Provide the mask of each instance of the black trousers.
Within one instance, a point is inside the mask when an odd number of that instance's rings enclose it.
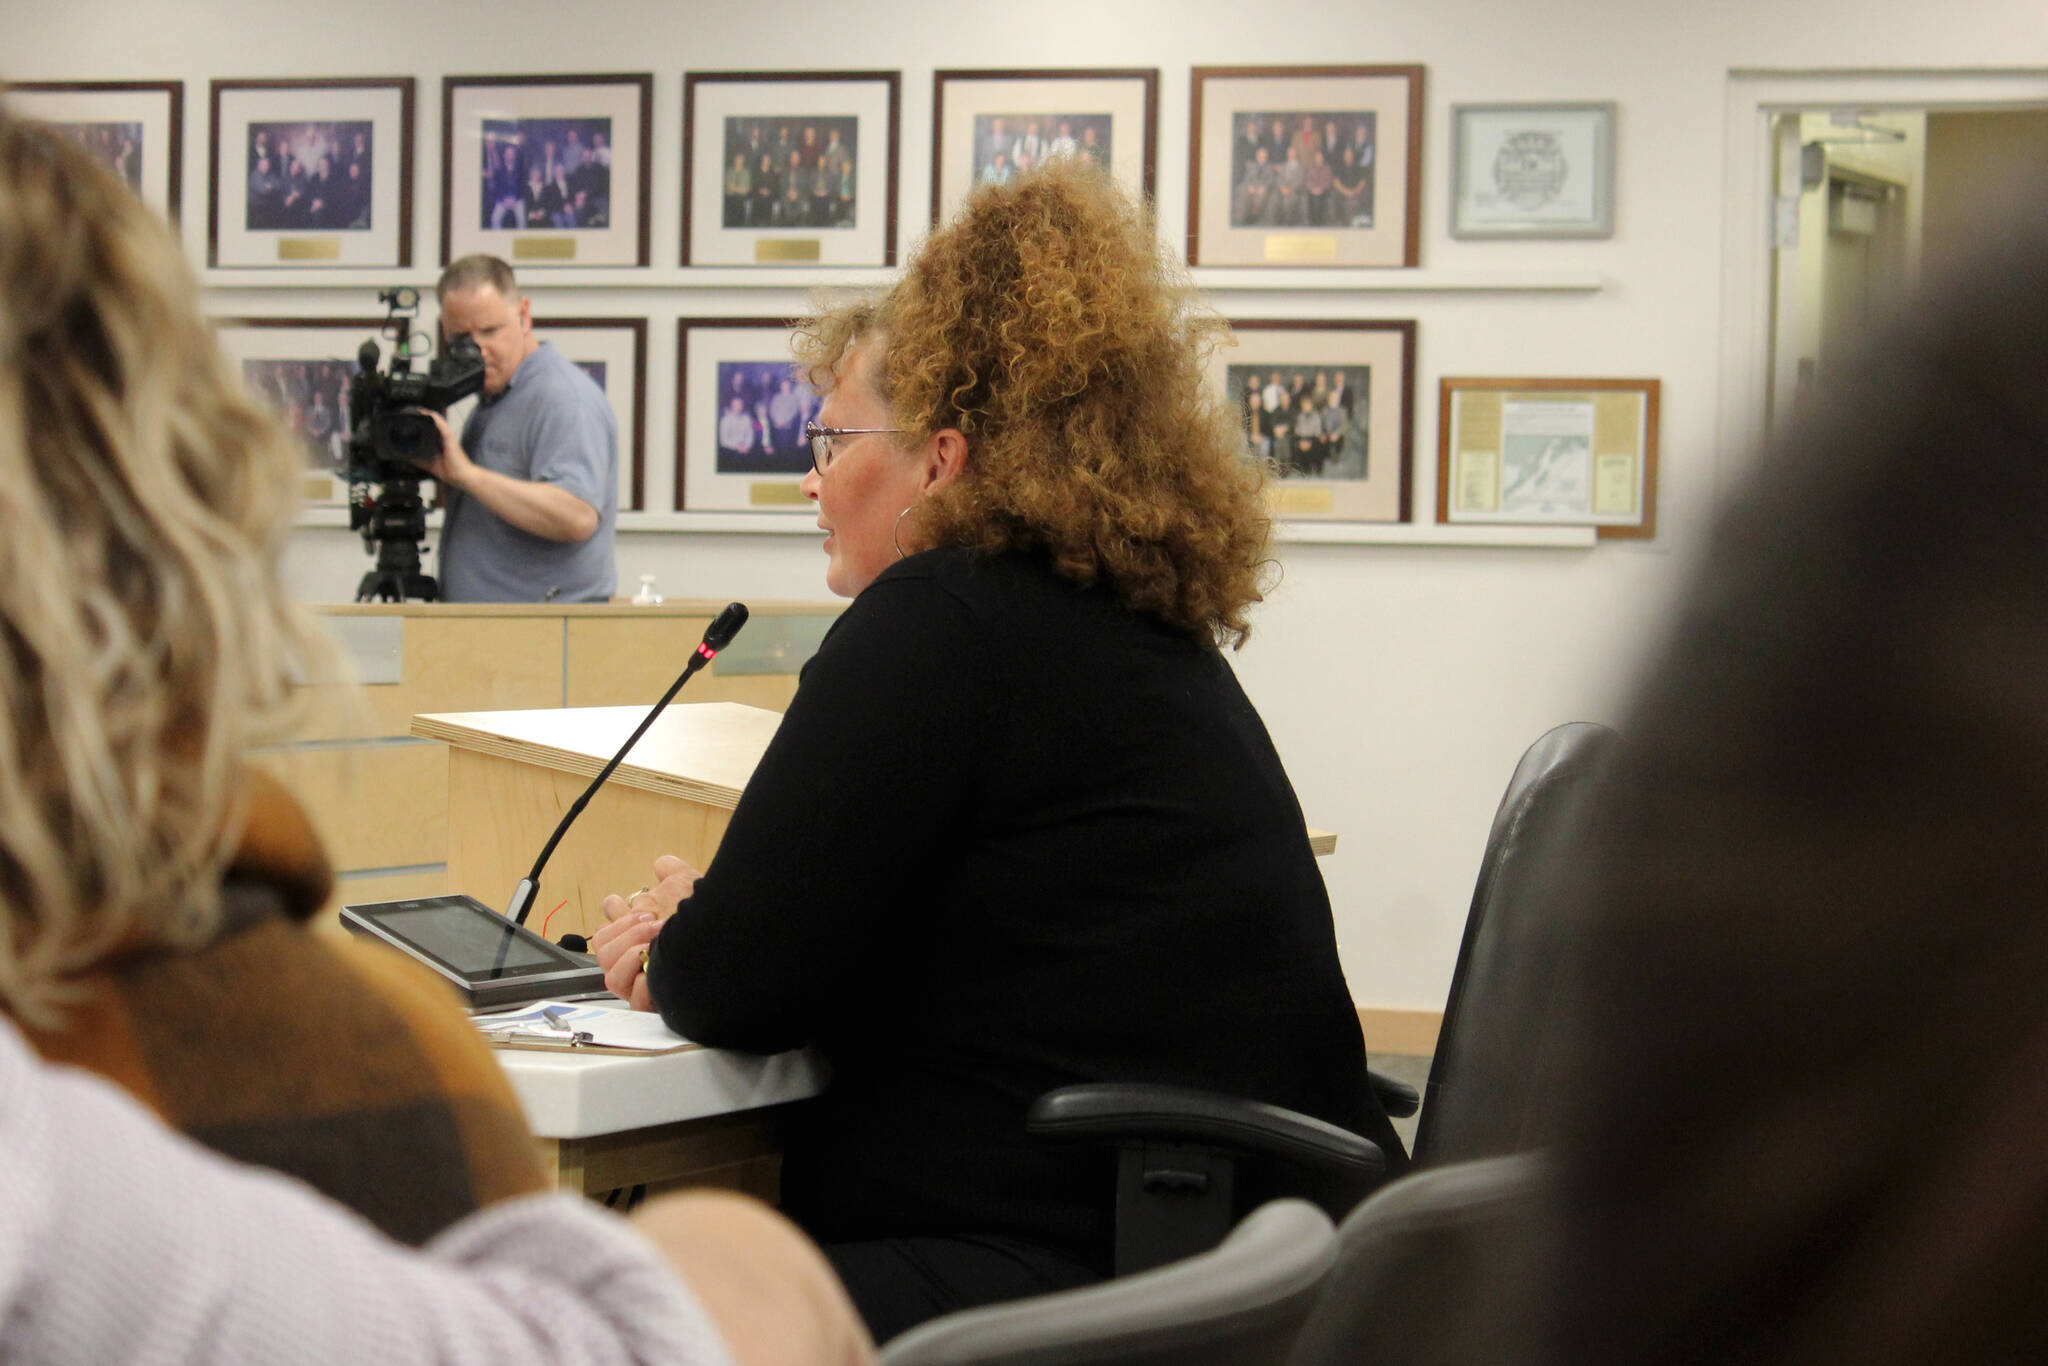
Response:
[[[878,1345],[931,1318],[953,1311],[1087,1285],[1106,1278],[1107,1271],[1035,1244],[998,1236],[961,1236],[953,1237],[909,1237],[824,1245],[823,1249]]]

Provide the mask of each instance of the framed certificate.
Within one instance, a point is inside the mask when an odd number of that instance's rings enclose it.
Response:
[[[1611,103],[1454,106],[1450,231],[1456,238],[1604,238],[1613,236],[1613,197],[1615,105]]]
[[[1543,379],[1443,378],[1440,383],[1438,522],[1475,524],[1592,525],[1602,537],[1648,538],[1654,534],[1660,383],[1657,379]]]

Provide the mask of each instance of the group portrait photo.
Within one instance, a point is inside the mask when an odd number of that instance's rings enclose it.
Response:
[[[369,120],[252,122],[247,125],[246,156],[247,193],[243,226],[246,231],[369,231],[373,226],[372,175],[375,125]]]
[[[730,229],[805,228],[850,230],[857,225],[858,195],[857,172],[859,117],[848,115],[828,115],[728,117],[723,120],[723,227]]]
[[[142,182],[141,151],[143,140],[143,125],[139,122],[51,122],[46,124],[72,139],[97,161],[116,174],[132,190],[140,192]]]
[[[1377,116],[1371,109],[1346,111],[1236,112],[1232,117],[1230,228],[1283,227],[1373,227]]]
[[[1371,365],[1246,365],[1232,364],[1226,369],[1226,392],[1235,409],[1243,415],[1250,457],[1271,460],[1279,477],[1359,481],[1371,477],[1369,410]]]
[[[357,362],[332,359],[244,359],[241,363],[243,378],[249,389],[272,406],[304,450],[304,464],[311,470],[339,473],[346,468],[349,431],[349,399],[351,383],[358,370]]]
[[[564,117],[560,118],[487,118],[482,121],[480,228],[486,230],[602,229],[611,226],[612,120],[608,117]]]
[[[717,437],[716,473],[723,475],[775,474],[801,476],[813,467],[804,425],[814,419],[822,400],[789,360],[775,361],[719,361],[717,367],[719,406],[716,417]]]
[[[1086,113],[976,113],[973,122],[973,184],[1007,183],[1011,178],[1047,161],[1068,156],[1083,156],[1103,167],[1110,166],[1113,115],[1107,112]]]

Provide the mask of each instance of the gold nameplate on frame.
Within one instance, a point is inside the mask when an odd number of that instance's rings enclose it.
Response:
[[[1280,263],[1334,262],[1337,258],[1338,239],[1333,235],[1305,236],[1286,236],[1272,235],[1264,238],[1264,256],[1266,261]]]
[[[1334,510],[1334,490],[1324,487],[1295,485],[1283,482],[1269,487],[1270,506],[1275,514],[1284,515],[1326,514]]]
[[[576,239],[568,237],[516,237],[511,245],[514,260],[559,261],[575,259],[577,244]]]
[[[326,502],[335,496],[335,480],[329,475],[307,475],[302,486],[302,497],[309,502]]]
[[[282,261],[339,261],[341,254],[341,241],[337,238],[313,238],[307,239],[285,238],[278,241],[278,258]]]
[[[788,483],[778,482],[753,482],[749,487],[749,503],[758,507],[777,507],[800,506],[807,502],[803,492],[801,482]]]
[[[763,239],[756,242],[755,253],[757,263],[814,263],[820,261],[822,243],[820,239]]]

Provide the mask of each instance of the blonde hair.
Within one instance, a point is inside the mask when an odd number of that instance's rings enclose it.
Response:
[[[1184,272],[1164,254],[1148,215],[1084,158],[1060,158],[1005,185],[982,187],[954,220],[932,235],[888,294],[832,308],[799,327],[798,358],[821,390],[854,342],[875,338],[874,387],[911,441],[953,427],[968,439],[968,459],[961,477],[922,500],[916,526],[925,543],[988,551],[1042,550],[1060,574],[1084,585],[1106,580],[1121,601],[1209,643],[1241,644],[1248,634],[1247,609],[1260,599],[1271,525],[1262,504],[1263,470],[1246,456],[1245,434],[1206,381],[1203,362],[1228,331],[1223,320],[1198,306]]]
[[[242,388],[201,317],[195,285],[177,244],[156,216],[83,151],[51,131],[0,113],[0,526],[0,942],[0,1004],[31,1024],[53,1025],[78,988],[65,979],[123,949],[204,943],[219,925],[219,879],[245,820],[235,767],[248,746],[284,736],[294,714],[290,674],[327,654],[283,592],[277,568],[296,501],[299,457],[283,427]]]

